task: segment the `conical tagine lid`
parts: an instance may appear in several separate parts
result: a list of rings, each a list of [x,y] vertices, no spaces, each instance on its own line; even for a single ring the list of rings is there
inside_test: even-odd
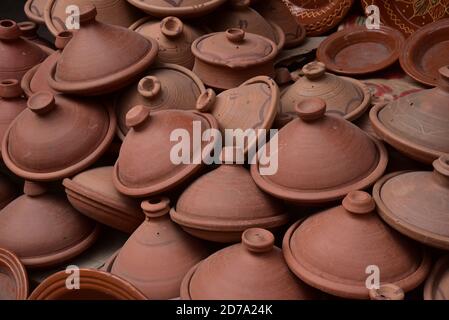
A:
[[[31,182],[26,182],[24,189],[25,194],[12,202],[0,212],[0,247],[13,251],[26,267],[47,267],[56,265],[76,256],[90,247],[96,239],[98,234],[98,226],[89,219],[77,212],[63,197],[47,193],[44,186]]]
[[[169,299],[179,297],[179,293],[182,279],[189,269],[207,256],[208,252],[203,242],[190,236],[172,222],[168,214],[170,209],[168,198],[161,198],[142,202],[142,208],[147,218],[142,224],[131,236],[119,252],[112,265],[110,272],[127,280],[136,286],[150,299]]]
[[[0,248],[0,300],[26,300],[28,297],[28,289],[29,291],[28,277],[25,268],[16,255],[12,252],[6,249]]]
[[[368,87],[358,80],[338,76],[325,72],[325,65],[320,62],[312,62],[303,67],[304,76],[297,81],[282,93],[281,100],[281,113],[285,113],[295,115],[295,106],[300,102],[308,98],[320,98],[326,101],[327,107],[327,113],[339,115],[350,121],[354,120],[361,116],[367,109],[370,105],[371,97]]]
[[[72,40],[66,45],[59,59],[52,67],[50,76],[48,80],[49,84],[54,90],[65,93],[84,95],[98,95],[114,91],[129,84],[155,60],[158,50],[157,41],[147,39],[137,33],[122,27],[104,24],[96,20],[97,9],[92,5],[86,5],[80,8],[80,29],[74,33]],[[116,43],[120,43],[119,47]]]
[[[408,156],[419,161],[430,164],[440,156],[445,153],[449,153],[449,66],[439,69],[440,77],[439,84],[437,88],[426,90],[403,97],[386,105],[376,105],[370,112],[370,118],[374,129],[377,135],[397,149]]]
[[[163,17],[171,16],[184,17],[197,17],[202,16],[216,9],[227,0],[128,0],[128,2],[152,16]]]
[[[283,258],[281,249],[274,246],[274,235],[265,229],[253,228],[245,231],[242,235],[242,242],[223,249],[210,256],[191,269],[184,279],[181,288],[181,298],[195,300],[302,300],[317,298],[314,290],[303,283],[290,272]]]
[[[283,250],[286,261],[290,268],[297,276],[310,285],[330,294],[345,298],[362,299],[369,299],[369,289],[366,284],[372,284],[368,276],[373,275],[382,284],[393,283],[407,292],[418,286],[426,277],[430,270],[431,260],[424,248],[385,225],[375,212],[375,203],[370,195],[361,191],[353,191],[344,198],[342,205],[319,213],[296,223],[290,227],[284,237],[283,244]]]
[[[95,100],[75,99],[60,95],[53,96],[50,92],[41,91],[30,97],[28,101],[28,109],[24,110],[13,122],[6,133],[3,141],[2,150],[3,159],[8,168],[16,174],[26,179],[42,181],[58,180],[75,174],[92,164],[106,151],[114,136],[116,125],[115,115],[111,108],[106,108]]]
[[[376,183],[373,193],[381,216],[388,224],[402,233],[416,240],[426,244],[447,250],[449,247],[449,155],[445,155],[434,161],[434,172],[421,171],[397,172],[384,177]]]
[[[259,154],[264,154],[269,160],[268,164],[259,163],[251,165],[251,173],[257,185],[267,192],[279,198],[303,204],[318,204],[343,198],[350,191],[356,189],[363,189],[373,184],[384,172],[386,168],[388,157],[385,147],[379,142],[366,134],[356,126],[338,116],[325,114],[326,105],[323,99],[312,98],[303,101],[297,105],[296,111],[299,117],[288,124],[279,131],[277,143],[272,140],[259,150]],[[277,170],[271,175],[261,175],[262,169],[268,166],[273,166],[273,160],[277,166]]]

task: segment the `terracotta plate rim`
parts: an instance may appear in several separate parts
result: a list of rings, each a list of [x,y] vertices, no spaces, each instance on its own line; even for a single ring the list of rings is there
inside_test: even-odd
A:
[[[41,17],[38,16],[34,14],[31,10],[31,5],[33,4],[34,0],[27,0],[24,6],[24,10],[25,14],[30,20],[35,22],[39,24],[45,24],[45,20],[43,16]],[[44,8],[40,8],[42,9],[42,15],[44,15]]]
[[[18,257],[12,252],[4,248],[0,248],[0,266],[2,265],[6,267],[7,269],[11,271],[12,275],[14,278],[16,289],[16,300],[26,300],[28,296],[29,291],[29,287],[28,276],[25,268]]]
[[[425,283],[423,297],[424,295],[424,300],[436,300],[434,293],[437,289],[438,285],[438,283],[440,280],[441,274],[449,269],[449,256],[443,256],[436,262],[432,269],[432,270]]]

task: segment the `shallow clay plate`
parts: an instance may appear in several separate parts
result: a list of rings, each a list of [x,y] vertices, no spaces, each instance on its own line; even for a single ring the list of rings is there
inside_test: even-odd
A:
[[[424,291],[424,300],[449,300],[449,256],[444,256],[437,261],[432,270],[425,284]]]
[[[417,81],[430,86],[436,86],[438,79],[438,69],[449,64],[449,18],[427,25],[410,36],[407,40],[400,56],[400,60],[401,66],[406,73]]]
[[[27,299],[28,295],[28,279],[26,271],[24,267],[17,256],[11,252],[5,249],[0,248],[0,300],[23,300]]]
[[[340,31],[331,35],[322,42],[317,52],[317,58],[326,65],[327,69],[339,74],[350,75],[360,75],[372,73],[386,68],[392,65],[398,60],[404,41],[404,36],[398,31],[389,27],[382,26],[379,30],[369,30],[363,26],[355,26]]]

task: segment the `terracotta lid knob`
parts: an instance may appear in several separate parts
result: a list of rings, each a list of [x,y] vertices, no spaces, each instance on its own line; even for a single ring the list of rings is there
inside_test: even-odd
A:
[[[126,114],[126,123],[127,127],[135,129],[140,125],[146,121],[150,116],[150,111],[148,107],[142,105],[138,105],[134,107]]]
[[[439,70],[439,76],[440,74],[439,81],[439,86],[446,91],[448,91],[449,93],[449,65],[442,67]]]
[[[0,97],[5,98],[14,98],[18,97],[22,95],[22,90],[19,81],[16,79],[5,79],[0,82]]]
[[[289,70],[288,69],[283,67],[284,68],[278,68],[276,69],[275,80],[278,85],[283,85],[288,83],[292,81],[293,80]]]
[[[23,36],[27,38],[31,38],[36,36],[38,27],[36,23],[31,21],[23,21],[25,22],[21,22],[17,23],[18,26],[22,33],[22,37]]]
[[[170,201],[169,199],[165,197],[160,197],[162,198],[155,198],[148,200],[144,201],[141,203],[141,207],[144,212],[147,219],[155,218],[163,216],[167,214],[170,210]]]
[[[405,296],[404,291],[399,286],[392,284],[385,284],[380,286],[380,288],[376,289],[370,289],[369,292],[369,296],[371,300],[403,300]]]
[[[90,3],[85,3],[87,4],[83,4],[80,8],[79,21],[81,23],[88,23],[94,21],[97,15],[97,10],[94,4]]]
[[[250,6],[251,1],[249,0],[231,0],[230,2],[231,6],[237,9],[242,8],[246,8]]]
[[[1,20],[0,23],[0,40],[14,40],[19,38],[22,34],[22,32],[16,22],[12,20]]]
[[[326,103],[323,99],[319,98],[308,98],[297,103],[296,108],[296,113],[303,121],[310,122],[323,118],[325,114],[326,110]]]
[[[179,18],[170,16],[163,19],[160,24],[161,32],[167,37],[176,37],[182,34],[184,26],[182,22]]]
[[[243,232],[242,237],[242,242],[245,247],[250,251],[256,253],[262,253],[271,251],[274,245],[275,238],[273,234],[269,231],[264,229],[258,228],[251,228]]]
[[[433,166],[436,172],[443,176],[447,178],[449,178],[449,154],[444,154],[446,155],[439,156],[441,157],[433,162]]]
[[[65,47],[72,38],[73,37],[73,33],[70,31],[62,31],[58,33],[55,38],[55,47],[60,50],[64,49]]]
[[[140,80],[138,84],[138,91],[143,97],[150,98],[156,97],[161,91],[161,83],[159,79],[157,77],[153,76],[146,76]]]
[[[228,164],[243,163],[244,159],[244,153],[242,148],[241,147],[233,146],[225,146],[222,150],[220,154],[220,160],[222,164]]]
[[[25,181],[24,186],[24,194],[28,195],[26,196],[35,197],[44,194],[47,192],[47,188],[43,184],[31,181]]]
[[[34,94],[28,99],[27,104],[28,108],[35,113],[39,115],[43,115],[49,112],[55,108],[55,101],[54,96],[51,92],[45,91],[41,91]]]
[[[216,99],[216,96],[215,91],[209,88],[198,97],[196,104],[196,109],[199,111],[203,112],[207,112],[211,109],[214,104]]]
[[[245,37],[245,31],[241,29],[237,28],[231,28],[226,31],[226,35],[227,39],[233,43],[242,43]]]
[[[355,214],[367,214],[373,212],[375,209],[375,203],[371,195],[363,191],[352,191],[343,199],[342,204],[343,208],[349,212]]]
[[[326,69],[325,65],[323,63],[314,61],[316,62],[312,62],[305,65],[302,70],[304,74],[309,80],[313,80],[321,78],[325,73]]]

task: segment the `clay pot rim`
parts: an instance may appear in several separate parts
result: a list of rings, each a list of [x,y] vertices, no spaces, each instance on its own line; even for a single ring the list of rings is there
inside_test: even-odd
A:
[[[26,16],[32,21],[38,24],[45,24],[45,21],[43,17],[40,17],[34,14],[31,9],[31,4],[35,1],[33,0],[27,0],[24,6],[24,11]],[[43,7],[42,9],[44,9]],[[42,13],[44,13],[43,11]]]
[[[355,26],[344,29],[332,34],[322,42],[317,50],[317,59],[326,65],[327,69],[337,74],[345,75],[349,76],[354,75],[364,75],[373,73],[384,69],[392,65],[398,60],[401,53],[401,50],[404,45],[405,39],[402,33],[393,28],[383,25],[378,29],[369,30],[364,26]],[[353,35],[361,32],[364,36],[364,40],[369,40],[369,36],[376,34],[381,34],[388,38],[395,43],[395,49],[390,52],[390,56],[386,59],[376,64],[369,65],[362,68],[360,67],[351,69],[345,68],[341,69],[326,53],[329,49],[329,47],[335,43],[340,41],[348,35]]]
[[[414,55],[409,54],[418,46],[422,43],[424,39],[428,38],[429,34],[437,32],[441,29],[445,29],[449,30],[449,18],[445,18],[431,23],[424,26],[420,28],[410,35],[405,43],[402,51],[399,57],[400,64],[405,73],[418,82],[432,87],[437,86],[438,79],[435,79],[426,72],[423,72],[416,68],[416,61],[413,61],[411,57]]]
[[[145,73],[149,73],[154,70],[161,69],[167,69],[177,71],[184,74],[192,80],[193,80],[195,84],[199,88],[200,94],[206,92],[206,88],[204,84],[198,76],[190,70],[186,68],[179,65],[174,64],[162,63],[156,63],[149,68]],[[117,128],[116,132],[120,140],[123,141],[126,135],[124,133],[121,129],[119,124],[117,122]],[[116,100],[114,100],[114,110],[118,109],[118,105],[116,104]],[[161,109],[155,108],[150,109],[154,112]],[[152,18],[153,17],[147,17],[143,19]]]
[[[132,75],[143,73],[156,58],[158,53],[158,45],[157,40],[145,38],[150,44],[150,50],[140,60],[117,72],[100,78],[78,81],[69,81],[57,80],[55,77],[57,64],[61,57],[50,66],[50,74],[48,79],[48,83],[51,88],[57,91],[69,94],[88,95],[96,95],[111,92],[111,85],[118,83],[125,83],[134,77]]]
[[[381,103],[373,106],[369,113],[369,117],[373,128],[375,132],[381,139],[389,144],[399,151],[414,159],[427,164],[432,164],[433,161],[443,155],[444,153],[415,143],[394,133],[389,131],[383,124],[380,120],[378,116],[382,109],[390,104],[385,103]]]
[[[107,149],[114,138],[117,124],[115,113],[110,105],[105,108],[109,116],[109,126],[103,140],[93,152],[79,162],[68,167],[54,172],[31,172],[16,165],[9,155],[8,150],[8,141],[11,128],[20,120],[20,115],[13,120],[4,135],[2,143],[2,157],[4,162],[9,169],[19,176],[29,180],[38,181],[53,181],[73,175],[93,164],[103,153]],[[54,96],[57,97],[58,93]]]
[[[153,16],[164,17],[168,16],[183,17],[193,17],[200,16],[212,11],[216,8],[223,4],[227,0],[210,0],[200,5],[201,10],[199,10],[194,6],[183,6],[179,7],[161,6],[150,5],[144,2],[136,0],[126,0],[131,4],[136,7]]]
[[[290,244],[291,239],[297,228],[307,219],[305,218],[298,221],[288,229],[283,239],[282,249],[285,260],[288,265],[290,270],[298,276],[302,280],[309,285],[322,291],[340,297],[354,299],[369,299],[369,290],[364,286],[352,285],[334,281],[320,277],[319,274],[319,270],[309,270],[300,264],[297,259],[293,256]],[[423,281],[424,281],[431,267],[431,257],[422,245],[422,260],[420,266],[411,274],[406,277],[401,279],[393,284],[394,284],[400,287],[406,292],[414,289]]]
[[[401,233],[421,243],[434,247],[446,250],[449,250],[449,236],[447,237],[430,232],[406,221],[396,216],[387,206],[384,202],[381,196],[381,189],[391,179],[404,174],[408,174],[417,171],[402,171],[389,174],[381,178],[373,187],[373,197],[376,203],[378,212],[381,218],[391,227]],[[432,174],[431,170],[427,173]]]
[[[29,287],[28,276],[25,268],[18,257],[12,252],[4,248],[0,248],[0,266],[4,266],[8,270],[10,271],[14,279],[16,291],[16,295],[15,300],[26,300],[28,296],[29,292]]]
[[[277,39],[276,43],[278,51],[279,53],[284,47],[286,42],[286,38],[285,34],[280,26],[273,21],[269,19],[265,19],[272,28],[274,33],[277,35]]]
[[[100,270],[110,273],[111,273],[112,269],[112,267],[117,257],[120,252],[121,249],[119,249],[113,253],[100,268]]]
[[[291,40],[285,40],[284,49],[292,49],[302,44],[307,36],[307,32],[304,25],[301,23],[300,23],[294,18],[297,23],[299,32],[297,37],[295,39]]]
[[[188,164],[183,166],[185,167],[167,179],[160,179],[148,186],[140,187],[133,187],[125,185],[120,181],[119,174],[119,161],[117,160],[114,166],[113,177],[113,183],[117,190],[121,193],[127,196],[141,198],[159,194],[166,191],[171,188],[183,183],[197,173],[203,166],[203,161],[199,164]],[[197,116],[201,117],[209,124],[209,128],[218,128],[218,122],[212,115],[195,111],[184,111],[186,112],[190,112]],[[170,110],[155,111],[157,112],[170,111]]]
[[[272,51],[266,56],[251,60],[251,63],[247,62],[233,62],[231,65],[224,60],[219,61],[202,56],[204,55],[199,51],[197,47],[199,43],[207,38],[217,36],[226,32],[221,32],[217,32],[206,34],[198,38],[192,43],[191,50],[193,55],[202,62],[206,64],[220,67],[232,69],[237,71],[239,70],[266,64],[267,63],[274,60],[278,53],[278,49],[277,45],[271,40],[262,36],[255,34],[247,32],[244,34],[259,38],[266,43],[271,45]]]
[[[368,175],[362,179],[346,185],[335,187],[331,189],[321,190],[292,190],[274,183],[259,174],[258,164],[252,164],[250,170],[253,178],[259,188],[277,198],[280,198],[287,201],[304,204],[317,204],[330,202],[335,200],[342,199],[348,192],[355,190],[363,190],[372,185],[384,174],[388,161],[388,154],[386,149],[382,142],[367,134],[366,135],[374,144],[377,150],[378,156],[377,164]]]
[[[436,300],[434,294],[437,290],[441,275],[441,273],[446,272],[448,268],[449,256],[446,255],[437,260],[432,269],[425,283],[423,295],[424,300]]]
[[[22,89],[26,96],[29,97],[35,93],[35,92],[32,91],[31,86],[31,82],[39,67],[42,63],[42,62],[29,69],[24,75],[20,83]]]
[[[183,279],[181,283],[180,292],[180,296],[182,300],[192,300],[192,298],[190,294],[190,284],[193,277],[195,273],[200,265],[204,260],[202,260],[192,267],[186,274]]]
[[[82,286],[91,289],[104,292],[111,295],[111,291],[118,299],[124,299],[147,300],[147,298],[136,288],[130,283],[115,275],[100,270],[92,269],[82,268],[78,270],[82,281]],[[47,278],[32,292],[29,298],[31,300],[43,300],[56,295],[56,299],[59,291],[63,291],[66,290],[66,285],[67,273],[63,270],[52,275]]]

